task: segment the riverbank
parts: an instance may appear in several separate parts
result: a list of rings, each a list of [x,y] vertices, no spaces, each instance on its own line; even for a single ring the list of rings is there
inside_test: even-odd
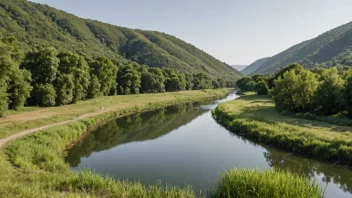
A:
[[[195,197],[194,192],[189,188],[181,188],[171,187],[165,189],[158,185],[144,186],[139,183],[123,182],[116,182],[112,179],[100,177],[89,171],[78,173],[71,172],[69,165],[64,162],[65,148],[88,131],[99,125],[116,118],[139,112],[148,111],[175,104],[213,99],[223,97],[228,93],[228,89],[221,89],[217,90],[192,91],[172,93],[106,97],[94,100],[81,102],[77,104],[62,107],[50,108],[39,110],[49,115],[53,112],[59,112],[56,117],[64,118],[68,115],[72,116],[78,113],[85,113],[95,109],[100,110],[100,106],[104,106],[105,110],[100,113],[93,116],[70,122],[59,126],[55,126],[24,137],[9,143],[4,149],[0,151],[0,197],[79,197],[94,196],[99,197],[104,196],[127,197]],[[37,126],[41,124],[42,117],[37,120],[27,120],[23,123],[33,122],[37,124],[29,126]],[[64,112],[66,108],[71,109],[71,113]],[[10,131],[16,131],[19,127],[13,127]],[[54,121],[49,118],[49,123]]]
[[[266,143],[276,147],[285,149],[289,151],[315,157],[320,159],[351,166],[352,164],[352,127],[331,124],[314,120],[308,120],[294,116],[284,115],[276,111],[273,100],[268,96],[262,96],[251,94],[242,96],[242,97],[236,100],[220,104],[217,108],[212,111],[214,118],[221,124],[230,130],[236,133],[257,141]]]

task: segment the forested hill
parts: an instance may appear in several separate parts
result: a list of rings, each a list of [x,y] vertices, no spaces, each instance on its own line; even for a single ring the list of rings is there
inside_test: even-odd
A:
[[[330,67],[339,65],[346,66],[352,66],[352,57],[351,53],[352,47],[352,22],[343,25],[322,34],[317,37],[307,41],[298,44],[276,55],[271,57],[266,61],[261,63],[258,68],[254,70],[244,71],[247,75],[262,74],[272,74],[277,72],[284,67],[292,63],[296,62],[302,64],[305,68],[322,67]],[[248,70],[249,67],[245,68]]]
[[[10,0],[12,1],[0,0],[0,32],[4,37],[9,36],[14,36],[19,40],[21,47],[27,50],[39,47],[54,47],[60,50],[69,50],[89,55],[95,57],[103,55],[110,58],[123,60],[125,59],[153,67],[169,67],[174,68],[182,72],[195,73],[203,72],[214,78],[236,79],[242,74],[228,65],[218,60],[194,46],[174,37],[163,33],[152,31],[135,30],[111,25],[96,21],[79,18],[73,15],[48,6],[30,2],[23,0]]]

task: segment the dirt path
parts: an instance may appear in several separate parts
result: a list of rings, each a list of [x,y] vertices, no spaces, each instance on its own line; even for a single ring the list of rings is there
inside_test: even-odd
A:
[[[1,148],[6,144],[11,141],[32,133],[40,131],[46,129],[56,126],[58,126],[72,122],[80,120],[94,116],[104,113],[108,112],[115,111],[122,108],[123,107],[119,107],[117,108],[113,108],[102,110],[100,110],[96,112],[85,114],[82,115],[74,119],[72,119],[60,122],[42,126],[40,127],[27,130],[21,132],[7,137],[2,139],[0,139],[0,148]]]

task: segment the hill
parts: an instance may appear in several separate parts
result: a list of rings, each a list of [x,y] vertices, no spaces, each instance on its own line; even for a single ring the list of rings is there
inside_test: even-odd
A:
[[[318,66],[328,67],[335,66],[340,61],[336,61],[337,57],[339,60],[346,58],[346,55],[350,55],[349,51],[352,45],[352,22],[345,24],[326,32],[313,39],[305,41],[293,46],[282,52],[276,55],[271,57],[264,63],[260,65],[257,69],[245,71],[244,73],[248,75],[261,74],[272,74],[277,72],[284,67],[292,63],[296,62],[301,64],[307,68],[320,67]],[[352,65],[346,65],[351,67]]]
[[[174,68],[182,72],[194,73],[203,72],[214,78],[236,79],[243,74],[235,70],[228,65],[218,60],[194,46],[175,37],[161,32],[137,30],[110,25],[102,22],[91,20],[83,19],[73,15],[45,5],[30,2],[23,0],[12,0],[10,1],[0,1],[0,33],[4,36],[14,35],[19,41],[22,48],[28,50],[39,47],[45,47],[52,46],[59,49],[65,49],[86,54],[95,57],[103,55],[113,59],[128,60],[154,67],[167,67]]]
[[[247,67],[249,65],[230,65],[230,66],[238,71],[240,71]]]
[[[266,63],[266,61],[270,58],[264,58],[260,59],[254,62],[242,70],[240,71],[244,74],[249,75],[260,67],[264,64]]]

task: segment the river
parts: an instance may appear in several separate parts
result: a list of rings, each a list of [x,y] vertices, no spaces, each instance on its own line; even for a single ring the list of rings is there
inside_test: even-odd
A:
[[[221,173],[232,168],[255,168],[261,170],[276,167],[303,175],[317,181],[322,189],[326,188],[325,197],[330,198],[352,197],[352,168],[334,165],[276,149],[269,146],[257,143],[232,133],[220,125],[212,118],[211,111],[218,104],[238,97],[234,92],[223,99],[210,102],[181,104],[149,112],[132,115],[117,119],[99,127],[74,145],[68,152],[66,159],[74,171],[89,168],[103,175],[108,175],[120,180],[139,181],[145,184],[152,184],[159,183],[180,186],[191,185],[197,193],[203,193],[216,184]]]

